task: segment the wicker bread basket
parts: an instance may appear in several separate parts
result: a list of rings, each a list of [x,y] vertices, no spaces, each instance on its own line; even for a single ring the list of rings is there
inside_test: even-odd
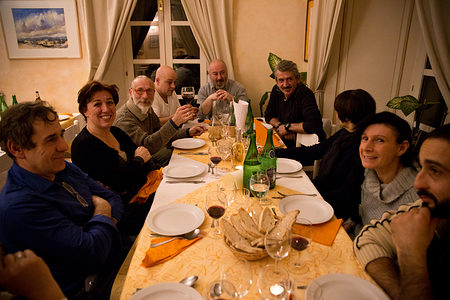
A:
[[[261,253],[248,253],[241,250],[237,249],[224,237],[224,240],[225,242],[229,247],[233,254],[237,257],[245,259],[251,261],[259,260],[264,258],[268,256],[267,252],[263,249],[262,249]]]

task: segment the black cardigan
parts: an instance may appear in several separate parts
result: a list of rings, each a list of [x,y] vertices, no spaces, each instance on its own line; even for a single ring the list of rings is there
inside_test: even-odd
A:
[[[358,209],[361,196],[361,187],[364,177],[364,169],[361,163],[358,150],[359,146],[359,135],[354,132],[350,132],[345,129],[341,129],[328,139],[318,144],[307,147],[306,146],[276,150],[277,157],[282,157],[291,158],[301,162],[306,161],[321,159],[318,176],[312,180],[314,184],[325,200],[331,204],[337,217],[346,219],[350,217],[354,220],[359,220],[359,214]]]
[[[146,181],[147,172],[157,168],[156,164],[150,159],[146,164],[141,157],[133,157],[137,146],[126,133],[119,128],[112,126],[110,131],[118,141],[120,145],[120,149],[126,153],[127,157],[127,162],[122,158],[115,149],[110,147],[89,132],[86,127],[82,130],[74,140],[71,147],[72,161],[91,177],[107,186],[113,190],[121,194],[124,200],[129,200],[136,194]]]

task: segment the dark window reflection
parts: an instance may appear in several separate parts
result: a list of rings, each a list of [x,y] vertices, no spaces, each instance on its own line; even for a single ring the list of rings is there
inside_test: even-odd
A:
[[[423,80],[423,84],[420,97],[420,102],[423,103],[426,99],[425,103],[434,102],[439,102],[439,104],[434,104],[426,106],[420,113],[420,122],[435,128],[442,125],[448,108],[447,107],[442,95],[437,85],[437,83],[434,77],[424,76]]]
[[[134,67],[134,76],[144,75],[150,78],[154,81],[155,79],[156,70],[160,67],[160,64],[135,64]]]
[[[182,4],[180,0],[171,0],[171,17],[172,21],[187,21],[187,18],[184,11]]]
[[[200,87],[200,64],[174,64],[173,68],[176,72],[178,76],[177,78],[175,90],[179,96],[181,92],[181,87],[186,86],[194,86],[196,95]],[[193,58],[188,56],[187,56],[183,58]],[[182,58],[184,57],[179,57]]]
[[[200,55],[199,47],[195,39],[191,29],[189,26],[172,26],[172,46],[173,58],[176,58],[185,55],[198,59]]]
[[[138,0],[135,7],[133,14],[131,18],[131,21],[150,21],[154,20],[157,14],[157,0]]]

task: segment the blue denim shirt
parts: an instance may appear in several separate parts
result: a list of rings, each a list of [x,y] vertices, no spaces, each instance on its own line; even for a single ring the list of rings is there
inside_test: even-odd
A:
[[[21,250],[30,249],[43,258],[48,265],[54,277],[65,293],[79,289],[82,285],[87,275],[96,273],[101,269],[103,264],[119,250],[120,240],[119,234],[115,225],[110,218],[103,215],[93,216],[94,208],[92,201],[92,195],[96,195],[110,202],[112,216],[120,221],[123,211],[122,199],[115,193],[104,188],[73,164],[67,162],[64,170],[56,174],[57,179],[61,180],[71,185],[87,202],[88,206],[84,207],[79,201],[61,186],[40,176],[33,174],[14,163],[8,173],[7,181],[0,195],[0,241],[8,252],[12,253]]]

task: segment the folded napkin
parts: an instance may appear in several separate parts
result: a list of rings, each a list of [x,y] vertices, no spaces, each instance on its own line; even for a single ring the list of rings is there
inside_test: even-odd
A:
[[[256,119],[254,120],[257,139],[259,140],[261,145],[265,145],[266,140],[267,136],[267,129],[263,124],[262,122]],[[280,147],[284,145],[284,143],[281,139],[276,133],[274,130],[273,135],[273,142],[275,147]]]
[[[248,107],[249,103],[245,101],[239,100],[239,102],[237,103],[233,101],[234,111],[236,122],[236,127],[242,130],[243,132],[245,129],[245,124],[246,116],[248,111]]]
[[[313,241],[328,246],[332,245],[343,220],[341,219],[336,219],[325,223],[313,225]],[[305,226],[301,224],[294,224],[294,231],[301,234],[304,230]]]
[[[158,170],[156,170],[150,171],[147,175],[147,180],[146,182],[137,193],[129,202],[130,203],[138,202],[140,204],[145,203],[148,197],[157,190],[158,187],[163,178],[162,168]]]
[[[200,236],[192,240],[182,239],[176,239],[163,245],[153,248],[149,247],[143,260],[141,264],[145,267],[149,267],[160,264],[169,260],[176,256],[193,244],[203,237]],[[152,239],[152,243],[158,243],[169,239],[173,237],[164,237],[162,238],[158,238]]]

